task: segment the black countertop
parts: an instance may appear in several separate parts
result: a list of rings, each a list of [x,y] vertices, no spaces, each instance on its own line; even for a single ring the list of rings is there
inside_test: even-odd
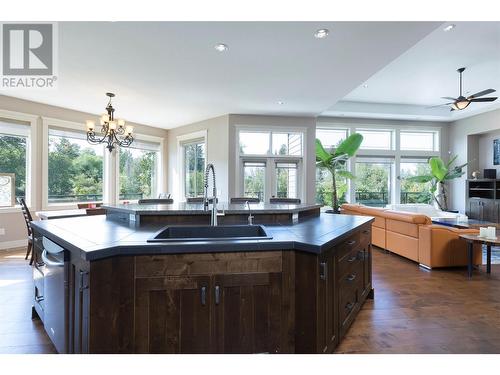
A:
[[[154,224],[138,227],[133,224],[123,223],[112,221],[103,216],[92,216],[39,221],[32,222],[32,226],[40,233],[72,252],[80,255],[82,259],[89,261],[120,255],[137,255],[220,252],[286,250],[284,249],[303,251],[318,254],[341,241],[359,227],[372,221],[373,217],[346,215],[322,214],[318,217],[312,217],[291,225],[265,225],[266,232],[274,238],[266,240],[248,240],[198,241],[189,241],[162,243],[147,243],[148,239],[165,224]]]
[[[169,204],[130,204],[104,205],[101,207],[111,211],[139,215],[210,215],[210,210],[205,210],[203,204],[199,203],[193,203],[180,202]],[[280,204],[258,203],[250,203],[251,213],[279,214],[282,213],[296,213],[313,209],[319,209],[322,205],[316,204]],[[216,204],[219,211],[223,211],[227,214],[249,214],[246,204],[236,204],[224,202],[220,202]]]

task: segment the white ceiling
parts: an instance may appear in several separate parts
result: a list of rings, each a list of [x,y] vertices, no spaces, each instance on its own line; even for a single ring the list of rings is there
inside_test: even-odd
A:
[[[500,22],[453,22],[457,27],[446,33],[441,26],[431,33],[406,52],[389,64],[358,87],[322,115],[336,116],[340,114],[347,116],[450,121],[471,116],[500,107],[500,99],[490,103],[473,103],[466,110],[450,112],[449,107],[431,108],[427,107],[450,101],[439,99],[444,96],[457,97],[459,92],[459,76],[455,69],[462,67],[467,68],[463,75],[464,93],[471,94],[490,88],[499,90],[487,96],[500,96]]]
[[[372,101],[377,97],[392,103],[395,99],[410,102],[433,104],[432,97],[455,94],[453,71],[460,65],[472,66],[465,79],[467,89],[490,87],[491,80],[473,81],[479,68],[491,73],[491,67],[476,66],[486,53],[481,47],[477,58],[463,61],[457,52],[454,61],[438,61],[437,67],[425,59],[435,60],[435,51],[417,60],[425,69],[405,71],[406,63],[394,73],[380,72],[391,78],[390,83],[381,83],[375,74],[442,24],[438,22],[137,22],[64,22],[59,24],[59,61],[58,88],[50,91],[25,90],[4,92],[8,95],[92,113],[102,113],[106,104],[105,92],[110,91],[118,94],[114,101],[117,116],[127,120],[165,128],[169,128],[229,113],[287,115],[319,115],[372,76],[373,82],[369,79],[371,96],[356,89],[349,100]],[[331,30],[327,39],[314,39],[314,30],[325,27]],[[229,46],[228,52],[219,53],[212,47],[221,41]],[[434,70],[432,87],[422,83],[421,79],[429,80],[429,70]],[[417,100],[404,91],[419,93]],[[444,41],[437,45],[441,49],[448,44]],[[454,33],[441,38],[453,38]]]

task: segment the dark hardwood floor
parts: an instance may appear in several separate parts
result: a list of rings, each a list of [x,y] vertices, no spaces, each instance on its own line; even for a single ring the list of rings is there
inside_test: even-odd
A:
[[[500,353],[500,265],[493,265],[492,276],[476,271],[472,279],[467,280],[465,268],[428,271],[420,268],[413,262],[374,247],[373,256],[375,300],[368,300],[344,340],[337,349],[337,353]],[[0,353],[55,353],[54,349],[39,320],[31,320],[31,301],[32,295],[31,270],[24,258],[25,249],[0,251]]]

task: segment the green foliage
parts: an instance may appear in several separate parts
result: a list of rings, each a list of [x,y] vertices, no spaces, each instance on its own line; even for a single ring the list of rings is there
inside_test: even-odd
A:
[[[346,163],[349,158],[355,155],[361,144],[363,139],[362,134],[354,133],[341,142],[335,147],[328,151],[324,148],[320,140],[316,139],[316,162],[317,167],[324,169],[330,172],[331,176],[331,205],[334,212],[338,212],[339,206],[339,201],[338,197],[346,194],[341,195],[337,185],[337,179],[350,179],[355,177],[353,175],[346,171]]]
[[[153,194],[157,153],[153,151],[135,151],[135,155],[128,149],[120,149],[120,195],[125,199],[148,198],[152,198]]]
[[[15,174],[15,193],[16,197],[24,197],[26,188],[26,138],[13,136],[0,135],[0,173],[11,173]]]

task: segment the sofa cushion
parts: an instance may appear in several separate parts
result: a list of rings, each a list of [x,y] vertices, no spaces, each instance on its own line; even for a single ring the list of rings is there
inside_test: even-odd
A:
[[[413,237],[398,233],[389,231],[386,231],[386,249],[402,256],[418,262],[418,252],[419,242],[418,238]]]
[[[389,219],[416,224],[431,224],[431,220],[428,216],[420,214],[405,212],[400,211],[396,211],[386,210],[381,215],[387,219]]]
[[[413,237],[418,238],[419,233],[418,229],[419,225],[410,222],[398,220],[390,219],[386,219],[386,230],[402,234]]]

